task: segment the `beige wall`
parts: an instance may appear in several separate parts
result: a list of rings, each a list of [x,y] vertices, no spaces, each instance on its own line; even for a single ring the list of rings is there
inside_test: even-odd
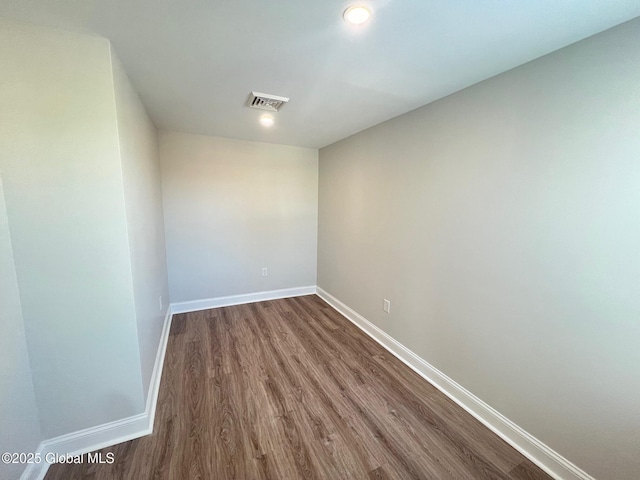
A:
[[[0,165],[25,329],[42,434],[47,438],[116,420],[143,412],[144,404],[119,147],[113,82],[108,40],[0,20],[0,110],[4,120],[0,122]]]
[[[180,302],[287,288],[316,285],[317,219],[317,172],[318,150],[177,133],[162,133],[161,138],[162,181],[171,302]],[[268,277],[261,276],[262,267],[268,267]]]
[[[640,20],[634,20],[320,150],[318,284],[539,439],[599,479],[634,479],[640,470],[638,435],[640,428],[640,347],[640,130]],[[392,300],[391,315],[382,311],[383,297]]]
[[[112,48],[111,52],[123,183],[133,287],[143,388],[147,397],[169,299],[161,189],[158,133]]]

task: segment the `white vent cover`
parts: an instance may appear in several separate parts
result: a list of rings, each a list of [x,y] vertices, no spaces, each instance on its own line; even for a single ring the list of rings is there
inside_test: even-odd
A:
[[[281,107],[281,106],[289,101],[290,98],[273,95],[256,92],[251,92],[247,104],[249,107],[264,110],[277,112]]]

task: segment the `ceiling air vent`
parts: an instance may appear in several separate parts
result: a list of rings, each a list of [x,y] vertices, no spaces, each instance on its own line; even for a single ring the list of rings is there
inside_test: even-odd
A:
[[[282,105],[288,102],[289,98],[273,95],[256,92],[251,92],[247,104],[249,107],[259,109],[276,112],[282,107]]]

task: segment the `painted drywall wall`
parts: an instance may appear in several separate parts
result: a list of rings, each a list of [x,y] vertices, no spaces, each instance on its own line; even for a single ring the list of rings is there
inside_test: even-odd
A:
[[[377,126],[320,150],[318,286],[334,295],[529,432],[599,479],[633,479],[640,470],[640,374],[640,295],[640,131],[640,20],[634,20]],[[383,298],[391,299],[391,314],[383,313]]]
[[[42,436],[48,438],[141,413],[144,407],[122,178],[112,75],[108,40],[24,25],[7,20],[0,20],[0,110],[7,121],[0,122],[0,169],[3,175],[5,199]]]
[[[157,131],[129,80],[115,52],[111,49],[120,151],[130,253],[143,389],[146,399],[165,317],[169,302],[161,186]]]
[[[1,177],[0,178],[0,316],[3,333],[0,338],[0,452],[34,452],[41,440],[38,415],[33,386],[23,322],[17,281]],[[18,479],[26,466],[25,464],[0,462],[0,478],[8,480]]]
[[[317,242],[317,184],[318,150],[312,149],[168,132],[161,134],[160,144],[167,253],[171,302],[179,302],[302,286],[315,285]],[[261,276],[262,267],[268,267],[268,277]]]

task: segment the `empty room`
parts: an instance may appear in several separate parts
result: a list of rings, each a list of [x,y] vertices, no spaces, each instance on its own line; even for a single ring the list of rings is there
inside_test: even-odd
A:
[[[0,392],[0,480],[307,480],[394,479],[635,480],[640,478],[640,0],[381,0],[312,2],[288,0],[0,0]]]

